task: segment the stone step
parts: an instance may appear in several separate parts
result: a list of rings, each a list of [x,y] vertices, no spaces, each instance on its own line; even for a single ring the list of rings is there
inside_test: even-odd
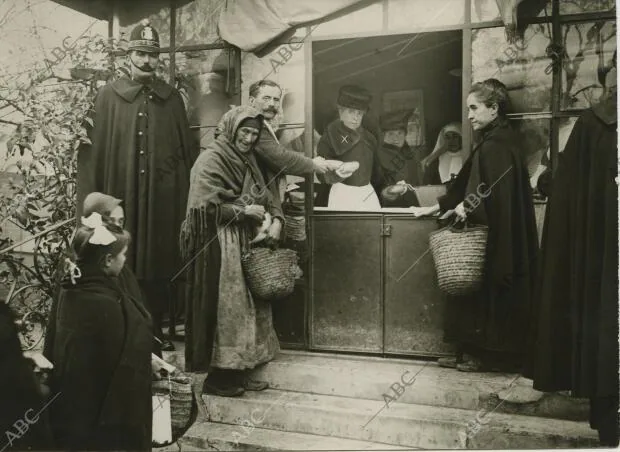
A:
[[[222,424],[210,422],[201,422],[193,425],[179,441],[180,451],[223,451],[251,451],[264,450],[277,451],[300,450],[324,451],[363,450],[403,450],[407,448],[371,442],[307,434],[264,429],[248,423],[244,426]]]
[[[243,397],[229,398],[207,395],[203,396],[210,422],[239,425],[253,425],[261,428],[413,447],[427,449],[458,448],[508,449],[593,447],[597,445],[597,436],[587,423],[499,413],[491,410],[487,412],[393,402],[386,406],[383,401],[355,399],[346,397],[273,390],[258,392],[246,392]]]
[[[441,368],[433,361],[423,361],[303,352],[285,350],[280,353],[276,359],[257,370],[254,377],[268,382],[272,388],[281,390],[340,396],[381,401],[397,398],[399,403],[406,403],[475,410],[494,409],[499,412],[578,421],[586,421],[589,415],[588,400],[576,399],[557,393],[545,393],[538,401],[527,403],[500,402],[497,394],[508,388],[515,393],[526,388],[529,380],[519,379],[517,374],[481,373],[465,373],[452,369]]]

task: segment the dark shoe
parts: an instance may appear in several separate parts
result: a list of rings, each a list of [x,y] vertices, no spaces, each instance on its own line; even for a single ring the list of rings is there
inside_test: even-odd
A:
[[[456,365],[457,370],[464,372],[481,372],[485,371],[482,361],[478,359],[469,359],[465,361]]]
[[[172,342],[168,340],[164,340],[162,343],[161,348],[162,351],[174,351],[176,350],[174,345]]]
[[[222,385],[217,385],[210,382],[206,380],[203,386],[203,393],[206,394],[215,395],[223,397],[236,397],[240,396],[244,394],[244,388],[236,386]]]
[[[443,358],[439,358],[437,362],[437,363],[440,367],[449,368],[457,368],[458,362],[456,357],[445,357]]]
[[[269,388],[269,384],[266,382],[255,380],[248,378],[246,378],[243,383],[243,386],[245,390],[252,391],[261,391],[265,390]]]
[[[450,357],[439,358],[437,362],[440,367],[451,368],[456,368],[458,364],[464,362],[465,354],[461,351],[457,351],[456,356]]]

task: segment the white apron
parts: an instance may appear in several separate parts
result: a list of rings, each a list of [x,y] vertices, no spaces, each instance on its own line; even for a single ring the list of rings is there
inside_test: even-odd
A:
[[[379,210],[381,207],[378,197],[371,184],[363,186],[352,186],[341,183],[337,183],[332,185],[329,196],[328,205],[328,209],[346,211],[368,211]]]

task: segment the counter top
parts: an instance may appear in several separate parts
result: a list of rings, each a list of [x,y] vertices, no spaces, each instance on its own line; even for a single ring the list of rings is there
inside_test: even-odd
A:
[[[413,217],[411,208],[389,207],[385,207],[380,209],[372,210],[338,210],[332,209],[325,207],[314,207],[314,211],[310,214],[327,214],[325,213],[356,215],[364,214],[369,215],[375,215],[396,214],[407,215],[417,219],[436,219],[437,215],[422,217]]]

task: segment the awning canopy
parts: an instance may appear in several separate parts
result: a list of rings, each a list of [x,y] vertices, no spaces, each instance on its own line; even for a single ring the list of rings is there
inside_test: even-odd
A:
[[[314,0],[310,1],[290,0],[228,0],[226,6],[220,14],[218,26],[220,38],[236,46],[247,52],[259,52],[267,46],[277,38],[301,26],[305,26],[332,17],[338,17],[366,6],[377,0]],[[496,0],[502,19],[507,27],[507,35],[510,40],[514,40],[517,35],[517,18],[527,9],[526,16],[531,17],[534,11],[538,12],[546,5],[546,0]]]

